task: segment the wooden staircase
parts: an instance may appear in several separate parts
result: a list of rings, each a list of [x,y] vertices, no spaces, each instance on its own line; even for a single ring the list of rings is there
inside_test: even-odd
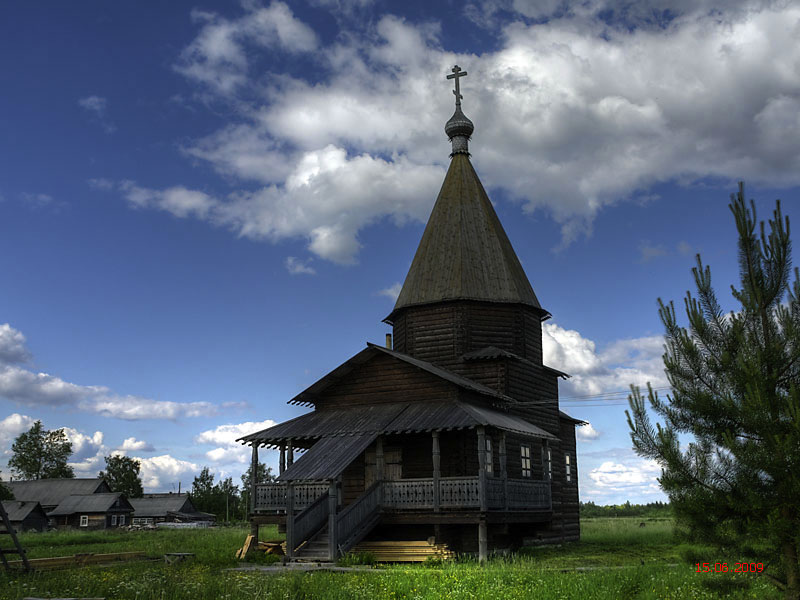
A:
[[[3,548],[0,540],[0,558],[5,569],[10,572],[11,567],[6,557],[7,554],[15,554],[20,556],[21,561],[21,565],[26,572],[31,570],[25,551],[22,547],[18,539],[15,531],[11,524],[9,517],[0,501],[0,537],[8,535],[14,547],[12,548]]]
[[[330,562],[329,557],[329,540],[328,527],[326,526],[308,541],[296,550],[292,559],[295,562]]]
[[[368,552],[374,555],[377,562],[423,562],[429,558],[435,559],[448,560],[455,558],[455,553],[450,550],[446,544],[434,544],[424,541],[363,541],[355,545],[350,551],[354,553]]]

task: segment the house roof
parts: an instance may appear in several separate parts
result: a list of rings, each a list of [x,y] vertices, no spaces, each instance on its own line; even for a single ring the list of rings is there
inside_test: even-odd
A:
[[[556,439],[553,435],[519,417],[490,408],[457,401],[438,402],[416,402],[320,409],[239,439],[244,443],[256,443],[260,445],[278,445],[291,439],[298,441],[369,434],[391,434],[474,428],[478,426],[491,426],[506,431],[539,438]]]
[[[365,363],[378,354],[384,354],[415,367],[439,378],[454,384],[463,389],[477,393],[484,396],[512,403],[516,402],[513,398],[467,378],[427,362],[399,352],[367,342],[367,348],[358,353],[324,376],[295,397],[288,401],[289,404],[312,406],[316,397],[327,388],[342,379],[357,367]]]
[[[194,507],[189,498],[188,494],[160,494],[146,496],[142,498],[130,498],[129,501],[134,510],[136,517],[166,517],[168,512],[182,512],[191,513],[195,512]]]
[[[33,501],[22,501],[10,500],[8,501],[3,501],[2,505],[9,518],[10,521],[15,522],[22,521],[29,516],[31,512],[40,512],[42,516],[46,516],[39,502]]]
[[[119,499],[122,509],[132,510],[132,506],[120,492],[114,493],[101,493],[82,495],[72,495],[67,497],[54,509],[47,514],[51,516],[70,515],[78,513],[103,513],[109,511]]]
[[[571,421],[579,426],[590,424],[586,421],[582,420],[572,417],[563,411],[559,411],[559,417],[562,419]]]
[[[537,365],[536,363],[509,351],[498,348],[494,346],[489,346],[484,348],[464,354],[462,358],[466,360],[483,360],[492,359],[500,357],[506,357],[536,366],[565,379],[571,377],[568,374],[556,369],[543,365]]]
[[[543,317],[550,316],[541,307],[531,285],[467,154],[455,154],[452,160],[393,311],[386,319],[390,323],[397,311],[410,306],[453,300],[466,299],[482,301],[525,304],[540,310]]]
[[[63,478],[61,479],[42,479],[38,480],[5,482],[6,486],[12,491],[16,500],[27,501],[38,501],[43,507],[56,506],[69,496],[76,495],[94,494],[100,492],[110,492],[108,485],[103,479],[91,478]]]
[[[347,436],[339,436],[323,438],[313,446],[276,479],[279,481],[312,480],[329,480],[340,475],[355,458],[364,451],[377,436],[377,433],[362,433],[357,435]]]

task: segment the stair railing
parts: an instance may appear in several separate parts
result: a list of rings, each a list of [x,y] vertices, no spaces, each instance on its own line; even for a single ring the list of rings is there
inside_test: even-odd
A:
[[[287,547],[291,545],[292,551],[318,531],[326,524],[329,515],[328,496],[327,492],[317,498],[311,505],[295,516],[287,513],[287,519],[292,518],[294,526],[287,529],[287,533],[291,531],[290,539],[287,538]]]
[[[340,551],[345,552],[359,541],[359,536],[368,533],[363,530],[371,526],[373,518],[380,510],[380,499],[382,482],[375,482],[357,499],[340,513],[337,518],[337,526],[336,537]]]

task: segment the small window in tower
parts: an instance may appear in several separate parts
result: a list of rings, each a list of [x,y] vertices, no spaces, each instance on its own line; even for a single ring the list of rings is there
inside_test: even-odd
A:
[[[486,455],[485,459],[486,461],[485,465],[485,469],[488,474],[493,474],[493,457],[492,440],[487,436],[485,440],[485,449]]]
[[[571,471],[570,454],[566,452],[565,457],[565,464],[566,480],[567,482],[571,482]]]
[[[552,450],[548,447],[545,451],[546,457],[546,461],[548,480],[552,480]]]
[[[530,478],[532,473],[531,470],[531,450],[529,445],[522,444],[520,447],[521,461],[521,473],[523,478]]]

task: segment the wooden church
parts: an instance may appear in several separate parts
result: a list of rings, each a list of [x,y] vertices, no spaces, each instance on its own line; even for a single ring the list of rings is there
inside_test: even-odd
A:
[[[394,329],[385,346],[370,344],[288,402],[314,408],[307,414],[240,439],[252,447],[254,464],[258,459],[258,448],[280,449],[280,473],[275,483],[253,483],[250,519],[256,535],[260,523],[285,525],[288,560],[333,560],[363,540],[426,540],[431,538],[457,552],[476,552],[482,561],[492,551],[513,549],[525,543],[559,542],[579,539],[578,487],[575,427],[584,423],[559,411],[558,378],[568,376],[543,364],[541,323],[551,316],[539,302],[469,158],[468,142],[475,126],[462,112],[459,78],[467,74],[456,66],[446,78],[455,80],[456,110],[444,128],[452,144],[451,163],[396,304],[384,321]]]

